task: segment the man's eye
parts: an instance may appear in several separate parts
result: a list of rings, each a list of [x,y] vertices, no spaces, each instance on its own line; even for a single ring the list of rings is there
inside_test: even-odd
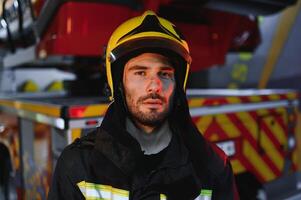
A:
[[[169,72],[161,72],[160,75],[161,77],[171,79],[173,78],[173,73]]]
[[[137,71],[133,74],[141,76],[145,76],[147,74],[143,71]]]

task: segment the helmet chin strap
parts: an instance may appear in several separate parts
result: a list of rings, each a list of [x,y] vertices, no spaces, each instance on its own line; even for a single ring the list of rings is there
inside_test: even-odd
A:
[[[126,104],[126,99],[124,91],[124,88],[122,83],[121,80],[118,86],[118,89],[120,93],[120,98],[122,99],[120,99],[122,102],[125,113],[132,119],[131,115],[128,109],[127,102]]]

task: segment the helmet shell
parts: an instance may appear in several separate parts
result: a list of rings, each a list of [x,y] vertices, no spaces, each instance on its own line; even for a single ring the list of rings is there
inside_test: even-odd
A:
[[[184,73],[183,76],[183,89],[185,90],[188,74],[191,62],[191,58],[189,52],[189,48],[187,43],[180,33],[172,23],[167,20],[157,16],[154,12],[150,11],[145,11],[143,15],[129,19],[123,23],[114,31],[109,40],[106,51],[106,70],[108,83],[110,87],[111,93],[111,97],[114,97],[113,75],[112,71],[114,66],[114,62],[134,52],[147,52],[152,49],[152,50],[156,49],[169,52],[172,52],[186,62],[180,67],[187,68],[184,70],[180,70]]]

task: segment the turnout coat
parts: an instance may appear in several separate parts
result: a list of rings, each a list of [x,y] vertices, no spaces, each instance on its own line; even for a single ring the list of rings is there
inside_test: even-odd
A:
[[[239,199],[237,193],[231,166],[227,157],[217,146],[206,141],[193,125],[179,126],[180,122],[175,124],[170,116],[170,125],[173,135],[169,145],[159,157],[160,157],[153,168],[149,168],[145,163],[144,155],[137,141],[128,134],[124,127],[124,122],[120,117],[120,112],[117,112],[115,102],[109,108],[103,121],[101,126],[93,132],[82,138],[77,140],[67,147],[66,147],[58,160],[48,198],[50,200],[100,199],[111,200],[162,200],[166,199],[171,200],[208,200],[212,199],[217,200],[228,200]]]

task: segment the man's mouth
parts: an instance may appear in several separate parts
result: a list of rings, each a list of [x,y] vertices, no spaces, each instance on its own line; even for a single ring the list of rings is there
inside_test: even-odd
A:
[[[158,109],[162,107],[163,103],[160,99],[148,99],[144,101],[143,100],[143,104],[147,107],[153,109]]]
[[[145,104],[154,104],[157,105],[155,104],[161,105],[164,103],[159,99],[148,99],[142,102]]]

